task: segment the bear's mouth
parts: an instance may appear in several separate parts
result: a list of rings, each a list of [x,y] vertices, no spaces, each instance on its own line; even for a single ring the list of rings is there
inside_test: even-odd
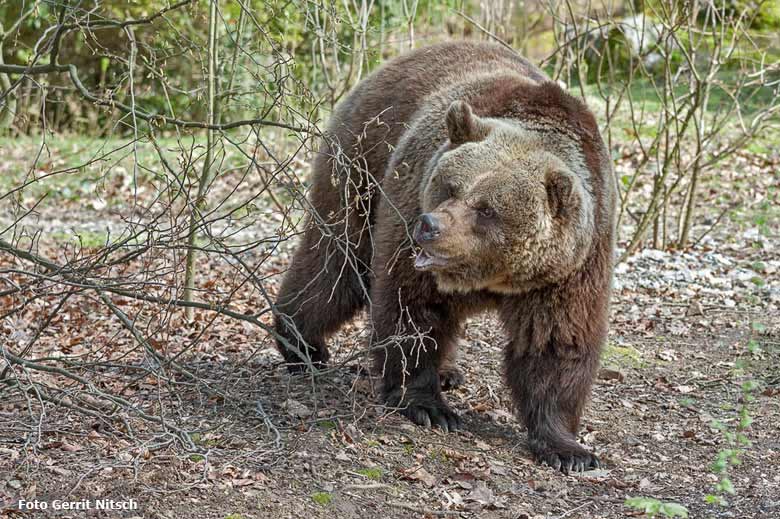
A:
[[[436,256],[431,254],[424,249],[420,249],[415,259],[414,267],[418,270],[431,270],[447,266],[449,263],[449,259],[444,257]]]

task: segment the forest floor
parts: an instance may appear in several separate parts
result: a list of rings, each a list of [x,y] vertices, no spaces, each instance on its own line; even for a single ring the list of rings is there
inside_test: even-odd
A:
[[[241,322],[198,316],[191,327],[169,327],[164,338],[171,351],[197,337],[197,343],[180,362],[201,380],[105,377],[98,386],[122,395],[165,420],[165,426],[126,413],[127,429],[108,430],[101,419],[58,406],[30,407],[30,398],[0,393],[0,515],[28,517],[259,518],[475,517],[525,519],[643,517],[623,503],[630,497],[645,497],[686,506],[691,517],[780,518],[780,245],[777,240],[776,213],[758,220],[754,216],[775,206],[767,198],[746,193],[745,213],[733,214],[695,248],[685,254],[645,249],[617,267],[609,338],[579,440],[599,455],[605,467],[578,475],[565,475],[531,461],[524,428],[515,418],[502,380],[501,363],[504,339],[495,318],[488,313],[468,321],[458,364],[467,382],[447,396],[464,420],[464,431],[450,434],[419,428],[397,415],[386,415],[377,403],[375,379],[355,374],[356,359],[317,378],[288,375],[269,338]],[[37,341],[36,358],[88,355],[108,342],[113,356],[133,340],[93,299],[85,298],[57,318]],[[59,222],[49,232],[112,219],[110,211],[74,200],[38,211],[37,222]],[[79,500],[100,498],[134,499],[139,509],[121,512],[36,510],[19,513],[18,500]],[[40,323],[41,308],[32,307],[0,324],[0,339],[13,348],[28,341]],[[365,343],[365,321],[359,318],[331,339],[335,362],[358,354]],[[712,464],[730,449],[740,463],[726,469],[734,491],[725,507],[706,502],[721,477]],[[201,270],[217,285],[235,274],[223,262],[202,257]],[[744,180],[760,193],[779,188],[772,165]],[[293,243],[263,265],[269,274],[285,269]],[[239,308],[252,308],[254,295],[239,291],[232,302]],[[0,269],[17,265],[19,260],[0,255]],[[185,446],[171,424],[185,432],[195,448]],[[737,446],[730,438],[739,431],[751,443]],[[214,388],[231,398],[215,397]]]

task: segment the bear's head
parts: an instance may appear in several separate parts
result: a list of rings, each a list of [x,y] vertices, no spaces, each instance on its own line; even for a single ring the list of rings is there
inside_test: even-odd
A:
[[[433,272],[440,290],[448,291],[488,290],[501,293],[520,293],[563,280],[585,261],[593,239],[594,225],[593,195],[588,188],[590,176],[578,144],[565,132],[539,121],[529,124],[517,119],[478,117],[466,102],[456,101],[447,109],[446,122],[449,140],[428,164],[421,186],[421,206],[423,211],[412,234],[420,249],[414,264],[417,269]]]

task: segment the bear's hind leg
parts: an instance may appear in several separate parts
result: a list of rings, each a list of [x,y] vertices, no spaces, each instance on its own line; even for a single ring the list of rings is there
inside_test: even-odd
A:
[[[551,347],[545,351],[521,352],[516,351],[514,342],[509,343],[506,353],[506,377],[516,403],[528,429],[529,448],[538,462],[543,462],[556,469],[568,473],[572,471],[578,472],[600,467],[598,458],[579,444],[576,439],[580,418],[587,399],[598,362],[598,351],[569,352],[565,355],[558,355]]]
[[[341,247],[349,247],[343,243],[337,244],[323,237],[319,229],[314,227],[307,230],[302,242],[296,251],[290,270],[286,273],[277,298],[275,324],[277,332],[289,343],[290,347],[277,339],[277,345],[291,372],[304,371],[310,364],[316,368],[323,368],[330,356],[324,341],[345,322],[353,317],[366,304],[368,287],[368,265],[371,250],[364,245],[357,248],[350,248],[350,258],[346,259]]]

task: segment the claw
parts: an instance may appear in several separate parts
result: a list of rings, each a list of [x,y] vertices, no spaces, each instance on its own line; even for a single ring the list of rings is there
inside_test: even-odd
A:
[[[460,420],[457,414],[452,411],[444,400],[438,391],[418,388],[414,388],[403,394],[398,391],[385,395],[385,399],[389,407],[399,408],[399,412],[416,424],[428,428],[437,427],[445,432],[456,431],[460,426]]]
[[[557,450],[548,445],[542,446],[537,445],[533,452],[538,462],[543,463],[555,470],[563,473],[567,475],[574,473],[580,473],[592,469],[596,469],[602,466],[597,457],[584,449],[571,451],[571,448],[561,450]]]
[[[438,427],[445,432],[454,431],[458,429],[460,424],[459,419],[455,413],[447,408],[445,403],[439,409],[426,406],[419,406],[411,404],[406,409],[401,412],[416,424],[427,428]]]
[[[435,422],[434,424],[439,427],[445,432],[449,432],[449,427],[447,421],[445,417],[439,414],[435,414]]]

